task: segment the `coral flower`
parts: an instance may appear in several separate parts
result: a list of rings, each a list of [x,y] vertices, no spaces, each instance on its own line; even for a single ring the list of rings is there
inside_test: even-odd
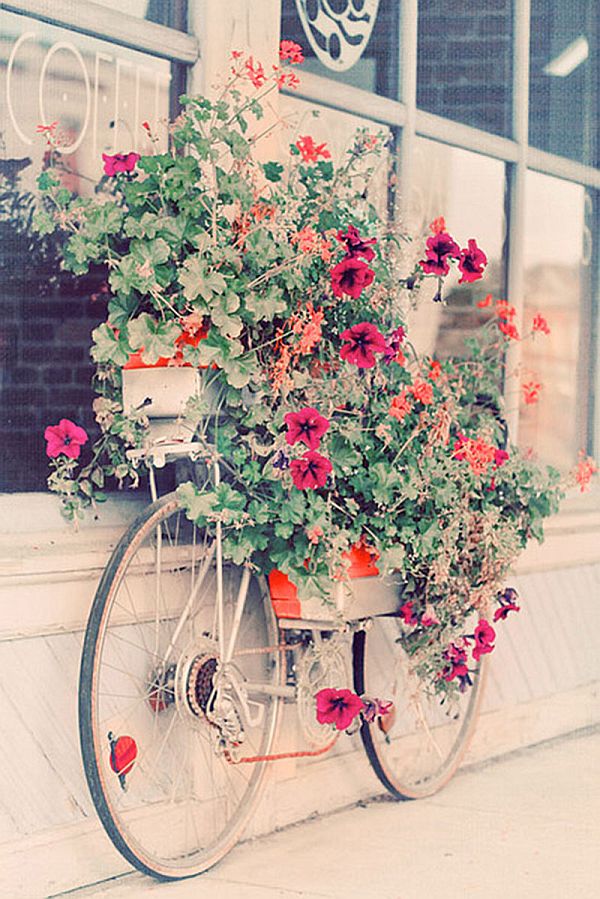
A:
[[[254,63],[254,58],[250,55],[245,63],[246,76],[255,88],[259,88],[263,86],[267,80],[264,69],[261,63],[259,62]]]
[[[355,226],[350,225],[346,232],[338,231],[336,236],[339,241],[346,243],[348,255],[357,257],[362,256],[368,263],[374,258],[375,254],[372,248],[377,242],[376,238],[372,238],[366,240],[361,237],[358,230]]]
[[[458,263],[458,267],[462,274],[459,283],[472,282],[480,279],[483,275],[483,270],[487,263],[487,258],[485,254],[477,245],[475,239],[469,239],[467,248],[461,249]]]
[[[581,492],[584,492],[590,482],[593,475],[597,473],[598,469],[596,464],[592,457],[586,457],[583,451],[580,454],[579,461],[575,469],[574,477],[580,488]]]
[[[345,258],[330,270],[332,288],[334,295],[338,298],[345,294],[355,299],[359,298],[363,290],[373,282],[374,273],[365,262],[353,255]]]
[[[492,294],[487,294],[483,299],[478,301],[476,305],[479,308],[488,308],[492,303],[493,299]]]
[[[331,158],[331,154],[326,147],[326,143],[316,144],[311,136],[300,136],[294,145],[300,153],[304,162],[307,163],[317,162],[320,157],[327,159]]]
[[[81,446],[88,441],[88,436],[85,430],[71,421],[66,419],[61,419],[58,425],[48,426],[45,430],[44,436],[47,443],[46,453],[51,458],[55,458],[60,455],[65,455],[71,459],[76,459],[80,457]]]
[[[500,321],[498,325],[499,330],[503,333],[508,340],[513,340],[517,341],[521,339],[520,338],[518,331],[514,323],[507,321]]]
[[[360,368],[371,368],[376,364],[374,353],[384,353],[386,349],[386,343],[384,337],[375,326],[367,322],[363,322],[343,331],[340,336],[345,342],[340,351],[341,358]]]
[[[442,368],[441,363],[437,360],[432,360],[430,365],[430,369],[428,375],[430,379],[436,381],[441,376],[442,372]]]
[[[532,330],[535,332],[540,332],[549,335],[550,333],[550,329],[546,320],[542,315],[538,313],[534,317],[532,325]]]
[[[438,234],[446,231],[446,225],[444,216],[439,216],[432,221],[429,226],[430,229],[433,234]]]
[[[102,154],[102,158],[104,165],[104,173],[108,176],[114,176],[120,173],[129,173],[133,172],[141,155],[135,152],[130,152],[126,154],[117,153],[112,155]]]
[[[315,450],[319,447],[321,438],[329,428],[330,422],[315,409],[310,407],[306,407],[297,412],[289,412],[283,417],[288,429],[286,436],[286,440],[289,445],[293,445],[300,440],[311,450]]]
[[[296,488],[301,490],[308,489],[316,489],[324,486],[333,467],[329,459],[315,451],[308,451],[302,458],[293,460],[290,465],[290,469],[293,481]]]
[[[334,724],[337,730],[346,730],[364,707],[363,701],[354,693],[346,689],[338,689],[326,688],[321,690],[316,694],[317,716],[317,721],[322,724]]]
[[[426,259],[420,260],[419,264],[425,273],[441,276],[449,274],[449,259],[453,257],[458,257],[460,253],[460,249],[458,245],[448,233],[444,231],[438,231],[426,240]]]
[[[392,399],[388,414],[401,422],[412,409],[412,403],[407,390],[402,390],[400,394]]]
[[[304,58],[301,45],[291,40],[283,40],[280,42],[279,53],[280,61],[287,61],[291,64],[299,64],[303,62]]]
[[[417,378],[410,388],[416,400],[421,402],[424,405],[430,405],[433,401],[433,389],[431,384],[421,379]]]
[[[542,388],[541,383],[531,380],[521,385],[522,389],[524,402],[529,405],[537,403],[539,399],[539,393]]]

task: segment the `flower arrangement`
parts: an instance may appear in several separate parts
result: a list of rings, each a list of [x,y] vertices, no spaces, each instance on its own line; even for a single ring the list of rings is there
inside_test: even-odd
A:
[[[185,413],[196,428],[196,439],[225,461],[227,476],[220,485],[204,490],[189,482],[178,488],[189,517],[210,530],[218,520],[224,524],[223,554],[238,564],[249,561],[263,574],[276,568],[288,575],[301,595],[327,595],[332,579],[344,576],[344,551],[359,543],[377,555],[380,570],[399,569],[404,583],[399,605],[404,644],[418,675],[442,696],[469,686],[469,665],[494,649],[494,624],[519,608],[515,591],[503,584],[509,568],[530,538],[543,539],[542,520],[556,510],[566,483],[557,474],[507,445],[501,392],[506,344],[519,339],[513,306],[489,296],[480,302],[482,325],[461,358],[437,359],[417,354],[408,337],[404,313],[426,279],[436,280],[438,302],[452,265],[458,268],[461,284],[480,280],[488,260],[473,238],[457,243],[441,217],[433,222],[419,261],[408,274],[402,271],[405,237],[394,222],[383,221],[367,189],[385,154],[384,136],[360,130],[337,167],[327,146],[304,134],[291,144],[288,159],[261,163],[252,151],[271,126],[261,127],[263,103],[269,92],[298,82],[292,67],[301,61],[301,48],[283,41],[280,63],[270,77],[255,59],[234,52],[229,77],[217,99],[183,96],[184,111],[170,128],[171,152],[144,156],[128,152],[104,158],[106,174],[93,198],[73,197],[61,184],[59,158],[38,178],[44,201],[35,221],[43,234],[62,229],[64,267],[78,275],[100,266],[106,270],[107,320],[93,332],[92,356],[97,364],[95,414],[102,434],[90,450],[83,430],[64,419],[46,432],[51,463],[50,487],[61,495],[68,518],[102,498],[106,477],[138,483],[126,451],[143,443],[148,425],[144,407],[125,414],[120,391],[122,368],[136,352],[146,364],[191,365],[219,392],[226,416],[211,424],[204,399],[191,397]],[[321,697],[320,716],[340,726],[361,709],[329,695]],[[538,314],[528,336],[539,338],[550,329]],[[523,385],[525,400],[531,403],[542,386],[536,382]],[[582,458],[578,478],[589,480],[596,466]],[[474,613],[479,624],[465,633]]]

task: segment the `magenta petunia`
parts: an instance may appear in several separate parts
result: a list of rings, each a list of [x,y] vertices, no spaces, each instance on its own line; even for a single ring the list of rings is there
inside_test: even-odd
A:
[[[477,245],[475,239],[469,239],[467,248],[461,249],[458,263],[458,267],[462,274],[459,283],[469,283],[480,279],[483,275],[483,270],[487,264],[487,258],[485,254]]]
[[[415,616],[414,605],[412,601],[407,601],[399,608],[398,612],[399,616],[407,625],[412,626],[417,624],[417,620]]]
[[[303,443],[311,450],[315,450],[319,447],[321,438],[329,428],[330,422],[315,409],[311,407],[306,407],[297,412],[289,412],[283,417],[287,427],[286,441],[290,446],[299,441]]]
[[[104,165],[104,173],[108,176],[113,176],[120,173],[129,173],[133,172],[141,155],[135,152],[130,152],[126,154],[117,153],[112,155],[102,153],[102,158]]]
[[[308,451],[302,458],[293,460],[290,465],[290,469],[293,482],[296,487],[301,490],[310,489],[316,489],[325,485],[328,476],[331,472],[333,467],[329,459],[315,451]]]
[[[520,611],[520,606],[515,603],[508,603],[503,605],[494,611],[493,621],[496,622],[500,620],[505,620],[510,612],[512,611],[516,612]]]
[[[337,730],[346,730],[363,709],[364,704],[360,697],[346,689],[325,688],[316,693],[317,721],[322,724],[334,724]]]
[[[426,256],[424,260],[420,260],[419,264],[426,274],[433,274],[439,276],[447,275],[449,272],[449,260],[453,257],[457,258],[460,253],[460,249],[458,245],[447,232],[443,231],[433,235],[426,240]]]
[[[492,626],[484,619],[480,619],[474,633],[475,646],[473,648],[473,657],[477,662],[483,654],[487,654],[492,652],[494,648],[493,642],[496,636],[496,633]]]
[[[363,322],[343,331],[340,336],[345,342],[340,351],[341,358],[360,368],[371,368],[376,364],[375,353],[385,353],[387,348],[386,342],[384,337],[375,326],[367,322]]]
[[[354,256],[348,256],[330,270],[331,282],[334,295],[339,298],[345,294],[355,299],[359,298],[363,290],[373,282],[374,273],[365,262]]]
[[[55,458],[60,455],[65,455],[72,459],[76,459],[80,457],[81,446],[88,441],[88,436],[85,430],[68,419],[61,419],[58,425],[48,426],[45,430],[44,437],[47,442],[46,453],[51,458]]]
[[[448,647],[444,653],[444,658],[447,663],[442,672],[443,679],[449,682],[457,677],[459,680],[468,679],[467,655],[465,650],[452,643]]]
[[[509,458],[509,453],[502,449],[496,449],[494,453],[494,465],[498,468],[505,464]]]
[[[363,239],[355,226],[349,225],[346,232],[338,231],[336,236],[339,241],[346,244],[348,256],[357,257],[363,256],[368,263],[374,258],[375,254],[372,247],[377,243],[377,238]]]

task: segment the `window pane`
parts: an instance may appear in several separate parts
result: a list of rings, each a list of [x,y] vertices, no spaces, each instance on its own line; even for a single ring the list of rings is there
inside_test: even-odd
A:
[[[302,46],[306,60],[302,66],[303,70],[391,98],[398,99],[399,79],[399,22],[400,0],[283,0],[281,34],[283,39],[294,40]]]
[[[168,117],[169,62],[0,10],[0,29],[4,37],[0,47],[0,120],[3,124],[0,147],[0,384],[0,490],[43,489],[47,470],[43,436],[45,426],[65,417],[77,420],[86,427],[92,425],[90,380],[92,372],[88,351],[91,331],[107,314],[102,299],[90,299],[98,290],[98,278],[74,283],[59,272],[57,253],[42,252],[42,243],[26,224],[31,213],[31,194],[47,148],[44,136],[35,132],[37,124],[57,121],[58,136],[67,147],[64,163],[72,170],[66,183],[72,190],[89,191],[102,171],[101,152],[137,150],[152,152],[140,122],[147,119],[165,148],[166,128],[159,123]]]
[[[590,235],[585,229],[586,209],[589,202],[583,187],[534,172],[528,172],[526,193],[525,288],[524,334],[529,332],[534,315],[539,311],[547,320],[552,333],[523,341],[521,383],[538,382],[543,384],[537,404],[526,405],[522,397],[519,438],[522,447],[533,447],[543,460],[564,470],[572,465],[580,448],[585,448],[589,362],[589,328],[585,327],[583,317],[589,307]]]
[[[511,128],[512,32],[512,0],[483,0],[469,4],[461,0],[419,0],[418,42],[417,104],[423,110],[498,134],[509,135]]]
[[[530,71],[530,143],[541,149],[593,165],[598,164],[598,85],[600,77],[598,55],[599,8],[597,0],[532,0]]]
[[[416,162],[411,193],[411,208],[408,225],[414,243],[414,262],[422,257],[425,239],[430,234],[429,223],[439,215],[444,215],[448,230],[461,247],[465,247],[469,238],[474,238],[487,255],[488,263],[483,279],[472,284],[458,285],[459,274],[453,267],[445,282],[444,294],[447,305],[425,302],[420,304],[409,329],[414,343],[421,352],[434,353],[440,357],[463,352],[465,338],[482,324],[480,312],[475,306],[476,301],[489,292],[501,297],[504,276],[502,262],[505,225],[504,210],[505,175],[503,163],[477,154],[424,139],[416,139]],[[438,281],[432,278],[424,293],[424,300],[434,296]]]
[[[99,4],[119,12],[125,12],[129,15],[152,22],[183,31],[187,31],[187,0],[129,0],[125,9],[122,0],[94,0]]]

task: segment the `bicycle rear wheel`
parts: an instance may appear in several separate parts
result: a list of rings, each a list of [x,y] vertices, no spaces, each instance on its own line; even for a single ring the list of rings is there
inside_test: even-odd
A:
[[[402,626],[396,617],[373,618],[370,630],[355,632],[353,643],[354,688],[357,693],[393,701],[393,710],[389,721],[383,720],[384,731],[378,720],[370,724],[363,722],[360,733],[370,763],[380,781],[391,794],[399,799],[418,799],[434,794],[448,782],[461,763],[474,730],[482,696],[486,667],[483,660],[479,663],[471,686],[455,700],[440,705],[440,697],[429,695],[410,670],[408,657],[398,641]]]
[[[174,493],[147,507],[119,542],[104,573],[91,610],[84,643],[79,686],[80,739],[86,777],[97,812],[111,841],[129,862],[143,872],[167,880],[197,875],[217,862],[236,843],[254,807],[264,775],[265,762],[234,765],[236,754],[253,757],[268,754],[274,737],[280,700],[267,691],[281,680],[277,626],[262,582],[250,577],[245,567],[223,566],[224,612],[220,641],[214,545],[204,532],[188,521]],[[246,600],[231,663],[223,666],[221,647],[229,643],[237,597],[247,587]]]

